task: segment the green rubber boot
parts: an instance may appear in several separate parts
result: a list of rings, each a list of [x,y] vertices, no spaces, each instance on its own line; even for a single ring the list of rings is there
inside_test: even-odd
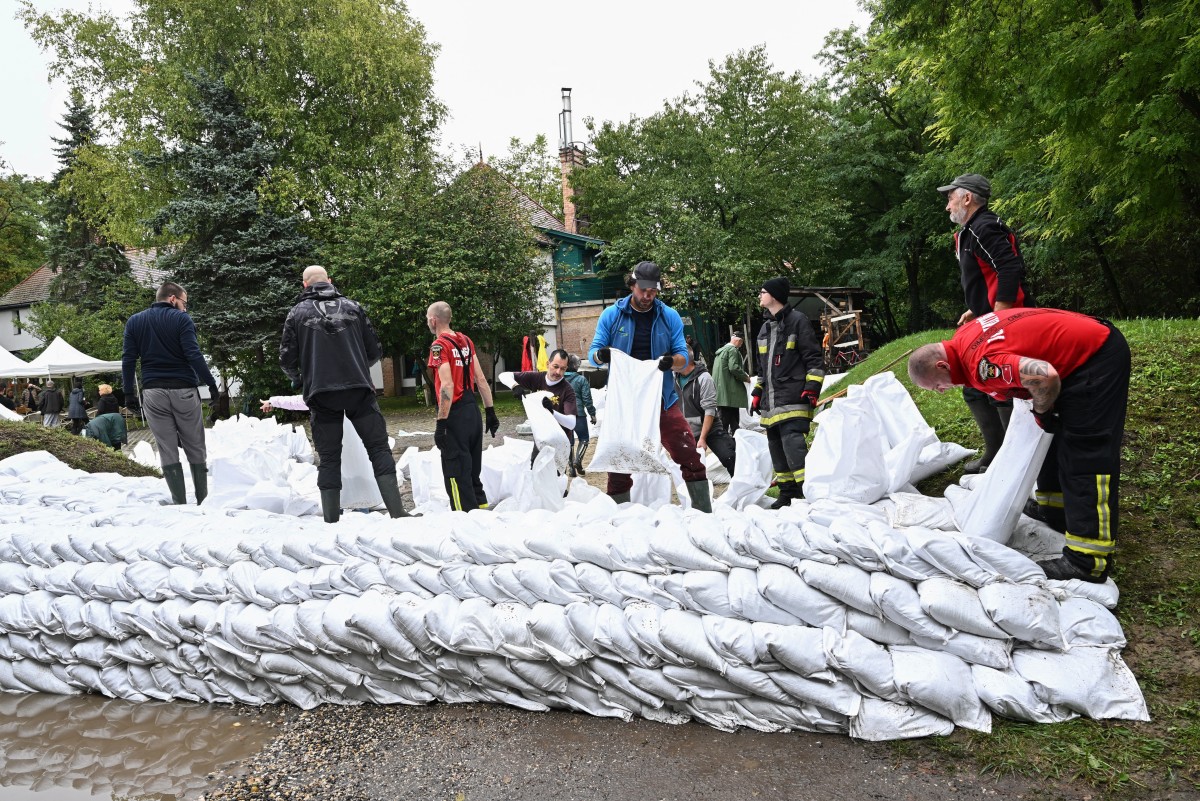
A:
[[[686,488],[692,504],[692,507],[704,513],[712,513],[711,498],[709,483],[707,479],[694,481],[686,482]]]
[[[161,466],[164,478],[168,486],[172,499],[173,505],[181,505],[186,504],[186,488],[182,463],[175,463]]]
[[[320,493],[321,505],[325,523],[336,523],[340,518],[340,489],[321,489]]]
[[[208,494],[208,476],[206,464],[191,463],[190,465],[197,505],[201,505]]]

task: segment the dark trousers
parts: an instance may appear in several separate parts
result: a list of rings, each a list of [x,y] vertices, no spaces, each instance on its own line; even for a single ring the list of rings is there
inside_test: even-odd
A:
[[[374,391],[366,388],[319,392],[306,401],[310,410],[310,419],[313,442],[319,458],[317,488],[325,490],[340,490],[342,486],[341,462],[342,458],[343,418],[348,419],[365,446],[375,476],[394,475],[397,469],[388,444],[385,420],[379,408]]]
[[[722,465],[732,478],[735,467],[736,444],[732,435],[724,428],[715,423],[710,430],[706,442],[710,450],[715,454]]]
[[[737,407],[718,406],[718,417],[731,438],[740,427],[741,415],[741,408]]]
[[[481,481],[481,471],[483,426],[481,416],[473,393],[464,392],[460,399],[452,405],[447,418],[447,432],[450,446],[441,452],[441,463],[445,487],[453,510],[462,511],[487,507],[488,503]]]
[[[681,402],[678,401],[669,408],[662,411],[660,415],[660,440],[671,457],[680,467],[684,480],[688,482],[707,479],[705,467],[697,449],[694,436],[681,411]],[[612,495],[627,493],[631,490],[633,481],[629,474],[609,472],[607,480],[607,494]]]
[[[576,425],[574,431],[577,440],[581,445],[590,441],[590,435],[588,419],[585,415],[578,415],[576,419]]]
[[[1131,363],[1129,346],[1119,330],[1109,324],[1110,334],[1104,345],[1084,364],[1064,380],[1055,408],[1060,418],[1061,430],[1055,434],[1037,481],[1038,501],[1049,524],[1066,534],[1068,549],[1084,564],[1091,563],[1091,569],[1099,576],[1114,551],[1119,519],[1120,455],[1125,424]]]
[[[776,483],[780,486],[781,490],[786,488],[795,493],[795,497],[800,497],[805,476],[805,465],[807,448],[805,436],[809,430],[812,421],[806,418],[790,418],[779,421],[765,428]]]

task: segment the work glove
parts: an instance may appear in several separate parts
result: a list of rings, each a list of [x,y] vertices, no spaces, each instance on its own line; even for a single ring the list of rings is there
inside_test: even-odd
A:
[[[452,456],[452,449],[448,432],[448,420],[444,419],[440,419],[436,421],[434,437],[434,443],[444,456]]]
[[[598,364],[604,364],[610,361],[611,356],[609,347],[603,347],[598,349],[594,355],[593,361],[594,361]]]
[[[141,405],[138,396],[135,394],[131,394],[126,397],[125,407],[131,412],[136,413],[140,411]]]
[[[801,393],[800,397],[802,403],[806,403],[815,408],[819,398],[819,393],[814,390],[806,390]]]
[[[1053,409],[1042,412],[1033,411],[1033,416],[1040,427],[1047,433],[1054,434],[1061,430],[1061,420],[1059,414]]]
[[[529,393],[529,390],[522,386],[518,384],[512,387],[511,391],[514,398],[519,399],[523,398],[525,395]]]
[[[554,404],[550,397],[549,396],[542,398],[542,406],[548,411],[554,412]]]
[[[750,414],[755,415],[759,415],[759,408],[761,399],[761,395],[753,395],[751,399],[750,406]]]
[[[597,425],[597,418],[595,415],[591,415],[590,418],[590,424],[594,426]]]
[[[498,418],[493,407],[489,406],[485,408],[485,416],[486,418],[485,429],[494,439],[500,426]]]
[[[663,355],[658,361],[658,369],[664,372],[668,372],[672,370],[673,366],[674,358],[672,355]]]

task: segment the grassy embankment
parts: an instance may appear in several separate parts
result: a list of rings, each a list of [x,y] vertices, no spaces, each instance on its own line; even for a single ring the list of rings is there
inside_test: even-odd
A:
[[[1122,592],[1117,612],[1129,641],[1124,657],[1141,682],[1153,719],[1148,723],[1077,721],[1051,726],[1022,724],[997,718],[990,736],[961,730],[948,738],[895,744],[898,757],[931,756],[955,768],[980,773],[1013,773],[1088,783],[1108,796],[1157,798],[1170,788],[1200,789],[1200,623],[1194,610],[1200,607],[1200,376],[1193,367],[1200,362],[1200,321],[1135,320],[1118,324],[1132,345],[1133,365],[1128,420],[1123,453],[1121,527],[1114,576]],[[72,466],[93,472],[111,471],[127,475],[156,475],[95,442],[31,424],[0,422],[0,459],[25,450],[48,450]],[[920,410],[942,439],[978,447],[978,433],[958,394],[912,392]],[[833,389],[862,381],[910,348],[948,336],[950,331],[914,335],[880,348]],[[926,481],[920,489],[933,495],[958,478],[958,467]],[[414,398],[383,399],[386,412],[417,410]],[[516,412],[516,402],[504,392],[497,400],[499,413]],[[903,359],[891,368],[911,391]]]

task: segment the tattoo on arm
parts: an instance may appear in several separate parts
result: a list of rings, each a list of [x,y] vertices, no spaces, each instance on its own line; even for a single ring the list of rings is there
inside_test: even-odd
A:
[[[1021,384],[1030,394],[1035,411],[1043,412],[1052,409],[1061,390],[1061,380],[1059,375],[1052,365],[1043,360],[1021,357],[1019,365],[1019,371]]]

